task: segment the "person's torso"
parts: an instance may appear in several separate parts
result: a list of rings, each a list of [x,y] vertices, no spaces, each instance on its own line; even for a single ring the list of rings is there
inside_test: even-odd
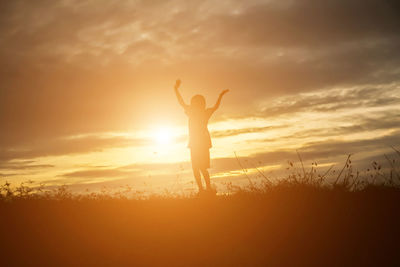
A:
[[[206,147],[211,148],[211,140],[207,125],[210,117],[210,112],[207,110],[195,111],[197,110],[189,110],[188,114],[189,120],[189,147]]]

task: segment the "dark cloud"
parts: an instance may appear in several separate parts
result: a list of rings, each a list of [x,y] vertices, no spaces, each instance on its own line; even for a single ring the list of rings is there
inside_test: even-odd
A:
[[[249,133],[254,133],[263,132],[269,130],[281,129],[282,128],[288,127],[287,125],[283,125],[281,126],[271,126],[259,127],[249,128],[233,129],[218,131],[212,131],[211,134],[212,137],[217,138],[232,136]]]
[[[54,167],[54,165],[48,164],[35,164],[34,165],[35,161],[29,160],[24,160],[26,161],[16,162],[0,162],[0,169],[15,170],[20,170],[37,169],[50,168]]]
[[[147,140],[122,137],[104,137],[93,135],[89,136],[69,138],[67,137],[47,140],[43,140],[29,145],[15,148],[16,147],[6,147],[0,150],[0,163],[14,159],[27,159],[40,157],[53,156],[88,153],[91,152],[97,152],[112,148],[119,147],[139,146],[148,143]],[[3,163],[0,168],[10,166],[15,163]]]
[[[393,132],[394,133],[377,138],[352,141],[341,141],[333,139],[319,142],[311,142],[304,145],[299,149],[304,160],[322,160],[348,154],[364,153],[377,150],[378,149],[389,149],[393,145],[400,143],[400,131]],[[286,160],[295,158],[297,152],[281,151],[276,152],[255,154],[254,157],[266,161],[275,163],[284,161],[283,157],[287,156]]]
[[[385,113],[375,118],[368,118],[350,117],[349,121],[353,119],[354,125],[348,126],[342,126],[313,129],[308,130],[296,131],[289,135],[282,136],[278,135],[274,138],[262,139],[263,140],[254,139],[247,142],[272,142],[276,141],[302,139],[306,138],[319,137],[327,137],[344,136],[350,134],[354,134],[363,132],[367,132],[379,130],[400,130],[400,115],[396,113]]]
[[[6,173],[0,173],[0,177],[2,178],[6,178],[12,176],[16,176],[20,174],[16,173],[10,173],[4,174]]]
[[[299,1],[278,1],[254,6],[238,14],[220,16],[210,21],[216,24],[217,34],[225,42],[249,45],[294,46],[309,46],[313,47],[320,46],[335,46],[341,43],[360,40],[398,37],[398,29],[400,25],[398,14],[400,7],[398,1],[392,0],[387,1],[369,0],[364,1],[356,0],[330,0],[321,2],[316,0],[301,0]]]
[[[291,96],[279,99],[277,104],[272,103],[262,110],[261,117],[276,117],[276,116],[292,114],[299,112],[327,112],[364,107],[381,107],[387,105],[400,104],[400,98],[392,94],[398,90],[397,86],[393,87],[379,88],[373,88],[369,87],[343,90],[327,90],[325,94],[319,94],[303,96]]]
[[[147,178],[151,177],[153,183],[155,178],[160,180],[164,180],[172,177],[176,179],[176,174],[182,172],[185,170],[191,169],[191,166],[189,162],[178,162],[174,163],[166,163],[132,164],[124,166],[113,168],[100,168],[98,167],[94,168],[86,167],[81,170],[71,172],[67,172],[57,176],[67,183],[68,179],[75,178],[80,179],[80,182],[89,181],[96,178],[114,178],[116,183],[123,181],[130,183],[142,178]],[[167,173],[158,173],[156,177],[152,177],[152,172],[156,172],[158,171],[163,171]]]

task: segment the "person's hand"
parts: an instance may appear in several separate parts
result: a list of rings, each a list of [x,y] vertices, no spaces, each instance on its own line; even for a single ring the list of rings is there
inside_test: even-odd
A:
[[[219,94],[222,96],[230,91],[231,90],[227,89],[223,91]]]
[[[174,87],[176,91],[178,89],[181,83],[181,80],[179,79],[177,79]]]

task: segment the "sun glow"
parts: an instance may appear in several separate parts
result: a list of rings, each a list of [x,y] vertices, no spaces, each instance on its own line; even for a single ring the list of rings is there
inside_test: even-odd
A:
[[[168,127],[160,127],[154,131],[153,139],[155,140],[157,144],[162,145],[167,145],[172,143],[173,139],[173,134],[172,130]]]

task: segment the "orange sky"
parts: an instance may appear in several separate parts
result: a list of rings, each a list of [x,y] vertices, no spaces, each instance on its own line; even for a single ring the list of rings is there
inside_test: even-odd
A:
[[[231,90],[210,122],[209,127],[213,139],[211,175],[215,184],[227,180],[239,183],[244,178],[234,152],[251,172],[255,166],[274,177],[279,177],[288,160],[296,160],[296,148],[308,163],[315,160],[324,166],[343,163],[348,153],[353,153],[358,167],[363,168],[399,144],[400,64],[398,5],[396,1],[334,1],[232,1],[111,1],[7,1],[1,4],[0,72],[2,84],[0,88],[0,182],[19,183],[28,179],[52,185],[70,184],[80,188],[105,185],[110,186],[129,184],[138,188],[175,190],[182,186],[193,187],[186,136],[186,117],[177,103],[173,91],[175,79],[182,78],[181,92],[187,102],[196,92],[205,95],[209,105],[214,104],[220,91],[227,88]]]

